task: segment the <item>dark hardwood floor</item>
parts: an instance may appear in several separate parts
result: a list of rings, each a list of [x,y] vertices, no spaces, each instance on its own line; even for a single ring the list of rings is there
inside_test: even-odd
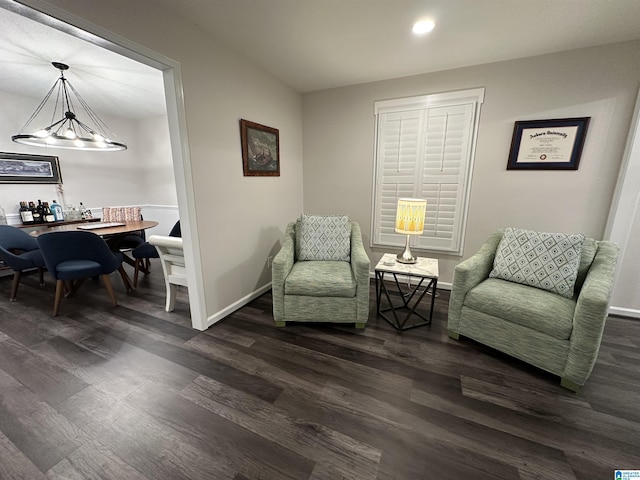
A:
[[[615,469],[640,469],[640,321],[612,317],[608,321],[598,362],[587,385],[576,395],[560,387],[557,378],[473,342],[449,340],[446,333],[447,291],[439,291],[432,325],[398,333],[375,315],[374,285],[371,289],[371,317],[366,329],[357,330],[350,326],[298,325],[277,329],[272,321],[270,293],[264,295],[203,333],[191,329],[186,289],[180,289],[175,313],[164,312],[164,287],[160,265],[154,261],[151,275],[141,280],[137,291],[127,296],[118,275],[111,276],[121,306],[113,308],[101,283],[88,281],[74,299],[63,299],[60,317],[51,317],[55,285],[48,276],[45,288],[38,287],[37,274],[26,274],[16,303],[8,303],[11,278],[0,278],[0,479],[147,479],[322,480],[351,479],[408,480],[453,478],[480,479],[611,479]]]

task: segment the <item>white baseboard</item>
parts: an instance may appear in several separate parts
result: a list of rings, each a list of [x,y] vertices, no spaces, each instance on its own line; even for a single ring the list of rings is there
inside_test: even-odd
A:
[[[208,317],[206,322],[207,328],[211,326],[262,295],[271,289],[272,283],[270,282],[256,290],[216,313]],[[438,289],[451,290],[451,284],[446,282],[438,282]],[[398,280],[406,281],[408,277],[398,275]],[[371,278],[374,278],[374,274],[371,272]]]
[[[272,283],[270,282],[263,286],[216,313],[208,317],[206,321],[207,323],[207,328],[211,326],[257,298],[271,289]]]
[[[632,318],[640,319],[640,310],[620,307],[611,306],[609,310],[609,314],[614,315]]]

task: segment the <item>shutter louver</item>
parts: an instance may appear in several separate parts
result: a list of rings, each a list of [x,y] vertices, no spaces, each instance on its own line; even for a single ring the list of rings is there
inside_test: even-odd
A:
[[[386,244],[396,244],[399,235],[395,233],[395,219],[397,198],[411,196],[414,192],[415,179],[418,171],[416,161],[418,155],[420,111],[385,114],[381,116],[379,143],[380,158],[377,189],[378,197],[377,202],[379,213],[378,222],[379,228],[375,243]]]

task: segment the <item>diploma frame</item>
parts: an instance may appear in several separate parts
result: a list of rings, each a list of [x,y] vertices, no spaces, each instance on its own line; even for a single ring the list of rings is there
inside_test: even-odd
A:
[[[543,120],[521,121],[515,122],[508,162],[507,170],[523,169],[532,170],[577,170],[580,161],[590,117]]]

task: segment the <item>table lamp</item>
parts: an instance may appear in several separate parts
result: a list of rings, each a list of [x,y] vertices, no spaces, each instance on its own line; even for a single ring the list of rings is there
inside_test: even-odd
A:
[[[423,232],[427,201],[423,199],[411,198],[398,198],[395,226],[395,233],[406,234],[406,245],[403,253],[397,255],[397,261],[401,263],[411,264],[416,263],[417,259],[412,254],[410,247],[410,235],[421,235]]]

